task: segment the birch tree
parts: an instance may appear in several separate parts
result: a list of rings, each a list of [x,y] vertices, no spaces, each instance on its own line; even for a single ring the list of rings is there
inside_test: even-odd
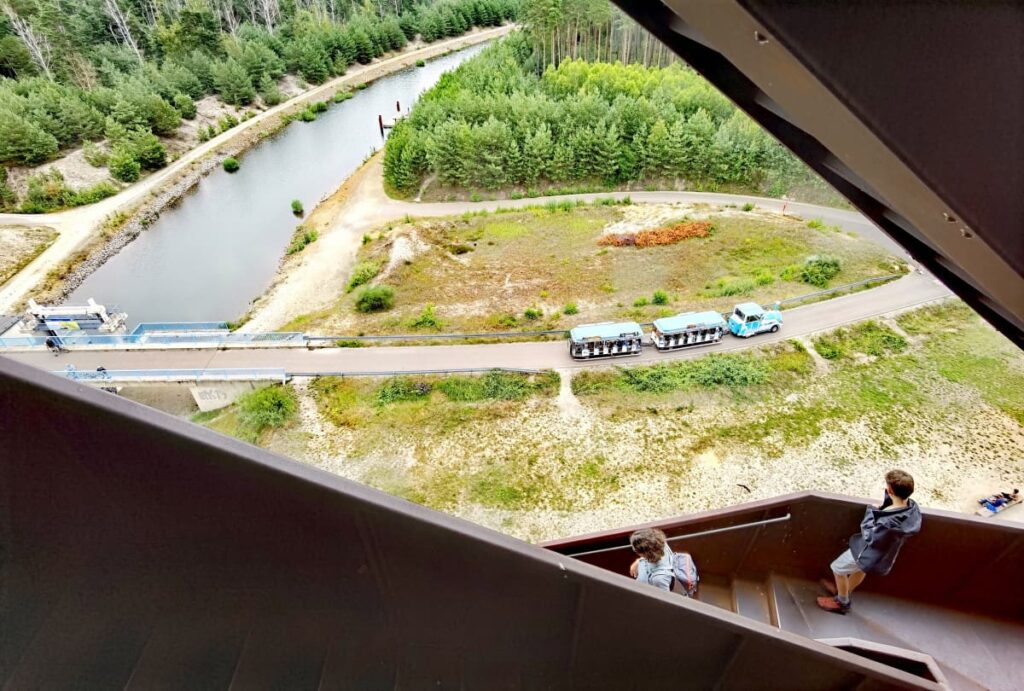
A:
[[[35,64],[45,75],[49,79],[53,81],[54,77],[51,67],[51,49],[50,44],[46,36],[40,33],[36,33],[27,20],[19,15],[10,4],[4,1],[0,3],[0,7],[8,19],[15,33],[22,42]]]
[[[127,17],[120,7],[117,0],[104,0],[103,10],[113,24],[117,35],[124,44],[133,52],[140,63],[143,63],[143,56],[132,34]]]

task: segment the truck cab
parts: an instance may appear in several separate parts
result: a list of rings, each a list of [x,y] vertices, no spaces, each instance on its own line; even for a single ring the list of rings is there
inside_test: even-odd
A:
[[[778,302],[769,310],[756,303],[749,302],[736,305],[728,321],[729,328],[732,334],[739,337],[748,337],[765,332],[777,332],[783,322]]]

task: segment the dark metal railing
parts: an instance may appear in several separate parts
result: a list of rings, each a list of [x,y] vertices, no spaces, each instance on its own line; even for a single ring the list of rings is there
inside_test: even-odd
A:
[[[667,538],[666,542],[671,543],[677,541],[749,528],[784,522],[790,520],[792,514],[788,513],[786,515],[763,520],[723,527]],[[630,544],[621,545],[593,550],[573,553],[569,556],[578,557],[626,549],[630,549]]]

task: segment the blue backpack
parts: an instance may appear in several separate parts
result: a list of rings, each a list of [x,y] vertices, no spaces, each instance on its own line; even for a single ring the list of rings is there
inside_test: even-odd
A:
[[[695,563],[690,554],[685,552],[674,552],[672,559],[673,574],[676,580],[683,590],[686,597],[694,597],[699,583],[699,577]]]

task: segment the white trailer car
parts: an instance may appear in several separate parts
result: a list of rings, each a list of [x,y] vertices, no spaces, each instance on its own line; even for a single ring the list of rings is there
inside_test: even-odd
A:
[[[639,355],[642,350],[643,331],[637,322],[605,322],[596,324],[586,324],[570,329],[570,355],[575,359],[588,359],[598,357],[608,357],[632,355]]]
[[[653,322],[652,342],[658,350],[668,350],[693,346],[714,344],[720,342],[723,336],[728,330],[727,322],[720,313],[712,311],[695,313],[685,313],[670,317],[658,319]]]

